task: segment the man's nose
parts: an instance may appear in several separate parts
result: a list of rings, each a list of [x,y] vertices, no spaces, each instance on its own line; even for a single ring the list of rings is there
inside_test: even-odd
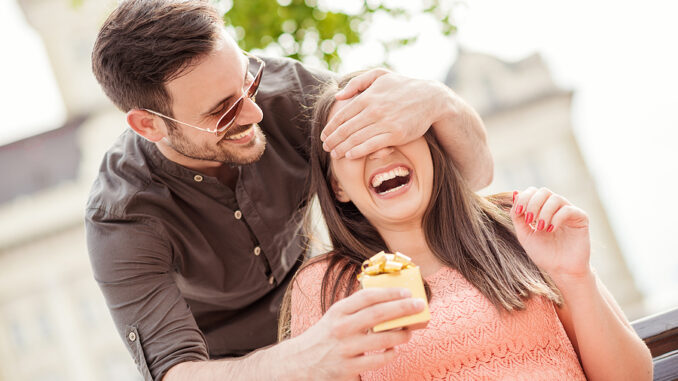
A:
[[[263,113],[260,107],[250,98],[246,97],[243,101],[244,103],[241,111],[237,117],[235,124],[238,125],[247,125],[255,123],[259,123],[263,118]]]
[[[394,151],[393,147],[389,146],[387,147],[381,148],[373,152],[368,155],[368,159],[379,159],[387,156],[393,152]]]

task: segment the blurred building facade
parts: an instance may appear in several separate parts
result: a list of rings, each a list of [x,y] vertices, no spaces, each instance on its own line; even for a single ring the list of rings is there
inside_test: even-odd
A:
[[[93,279],[86,251],[83,220],[85,200],[103,154],[115,138],[125,127],[124,117],[103,95],[91,74],[90,52],[98,28],[115,1],[86,1],[76,10],[66,0],[18,0],[28,21],[42,36],[69,115],[67,124],[53,131],[0,147],[0,171],[4,179],[14,179],[0,194],[0,380],[57,381],[140,380],[132,361],[114,328],[103,299]],[[600,274],[631,318],[642,315],[642,301],[614,238],[572,133],[570,118],[571,93],[555,87],[545,66],[536,55],[516,64],[507,64],[486,56],[462,53],[450,73],[448,83],[479,110],[486,123],[495,160],[495,180],[489,191],[512,190],[531,185],[545,185],[566,196],[589,212],[593,223],[594,263]]]
[[[573,132],[571,118],[573,92],[556,87],[548,68],[539,55],[535,54],[517,62],[507,63],[489,55],[467,52],[462,49],[444,81],[479,112],[487,128],[489,145],[494,159],[495,166],[493,183],[481,193],[486,194],[524,189],[530,186],[546,187],[562,195],[574,204],[586,211],[590,218],[592,247],[592,263],[600,277],[622,307],[631,320],[644,315],[643,297],[639,291],[622,254],[598,195],[592,178],[581,153]]]
[[[28,22],[42,38],[68,113],[65,125],[51,131],[0,147],[0,173],[8,180],[0,191],[0,348],[0,381],[113,381],[140,380],[134,364],[115,329],[102,296],[93,278],[87,255],[83,220],[85,201],[103,154],[124,127],[124,116],[113,107],[103,94],[90,71],[90,55],[96,31],[116,1],[84,1],[80,7],[74,8],[71,1],[53,0],[23,0],[18,2]]]

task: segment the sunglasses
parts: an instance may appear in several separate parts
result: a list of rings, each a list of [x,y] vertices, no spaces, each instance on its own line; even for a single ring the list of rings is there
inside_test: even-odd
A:
[[[233,126],[243,107],[245,99],[249,97],[254,103],[265,65],[264,61],[257,57],[248,53],[244,52],[246,56],[254,59],[254,62],[250,61],[247,71],[250,72],[256,70],[253,81],[243,93],[228,110],[226,110],[218,120],[214,129],[198,127],[184,122],[179,121],[163,114],[149,109],[142,109],[148,112],[167,119],[202,131],[216,134],[220,134]]]

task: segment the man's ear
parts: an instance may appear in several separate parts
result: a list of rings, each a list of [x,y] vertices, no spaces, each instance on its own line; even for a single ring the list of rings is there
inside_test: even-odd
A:
[[[346,193],[336,179],[332,175],[331,180],[331,185],[334,193],[337,200],[341,202],[347,202],[351,201],[347,194]]]
[[[137,133],[151,142],[158,142],[166,136],[166,125],[160,120],[160,118],[146,111],[138,109],[133,109],[128,111],[126,117],[128,125]]]

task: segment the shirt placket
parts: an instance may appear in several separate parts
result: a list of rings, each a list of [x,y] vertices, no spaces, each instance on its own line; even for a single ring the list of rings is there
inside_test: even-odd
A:
[[[253,248],[251,254],[259,258],[265,269],[265,275],[268,280],[268,284],[273,287],[276,283],[276,277],[274,276],[271,264],[267,255],[267,251],[263,249],[264,244],[256,233],[261,230],[256,226],[252,226],[262,219],[257,214],[255,209],[251,207],[251,201],[242,184],[243,180],[242,171],[242,166],[239,170],[239,174],[235,192],[233,194],[235,203],[237,208],[234,212],[234,218],[245,224],[249,232],[253,242]]]
[[[280,260],[275,252],[269,239],[272,233],[264,223],[262,218],[254,206],[254,203],[246,189],[244,182],[248,180],[244,176],[241,169],[240,177],[236,186],[235,196],[243,214],[243,218],[247,218],[248,223],[247,225],[256,242],[254,255],[258,256],[262,260],[266,267],[269,287],[275,287],[284,275],[278,274],[281,270],[276,264],[275,268],[272,264]]]
[[[252,244],[250,254],[259,258],[264,268],[264,274],[267,278],[270,285],[275,284],[275,278],[272,274],[272,269],[267,257],[265,255],[261,255],[263,251],[258,238],[248,220],[243,210],[240,206],[238,200],[237,192],[231,191],[229,187],[223,184],[214,178],[208,178],[214,182],[213,186],[215,187],[220,195],[221,202],[233,211],[232,217],[238,222],[243,224],[247,229]],[[199,184],[205,181],[205,177],[199,174],[195,174],[192,179]],[[240,185],[241,181],[242,168],[239,168],[238,183],[237,181],[236,190]]]

